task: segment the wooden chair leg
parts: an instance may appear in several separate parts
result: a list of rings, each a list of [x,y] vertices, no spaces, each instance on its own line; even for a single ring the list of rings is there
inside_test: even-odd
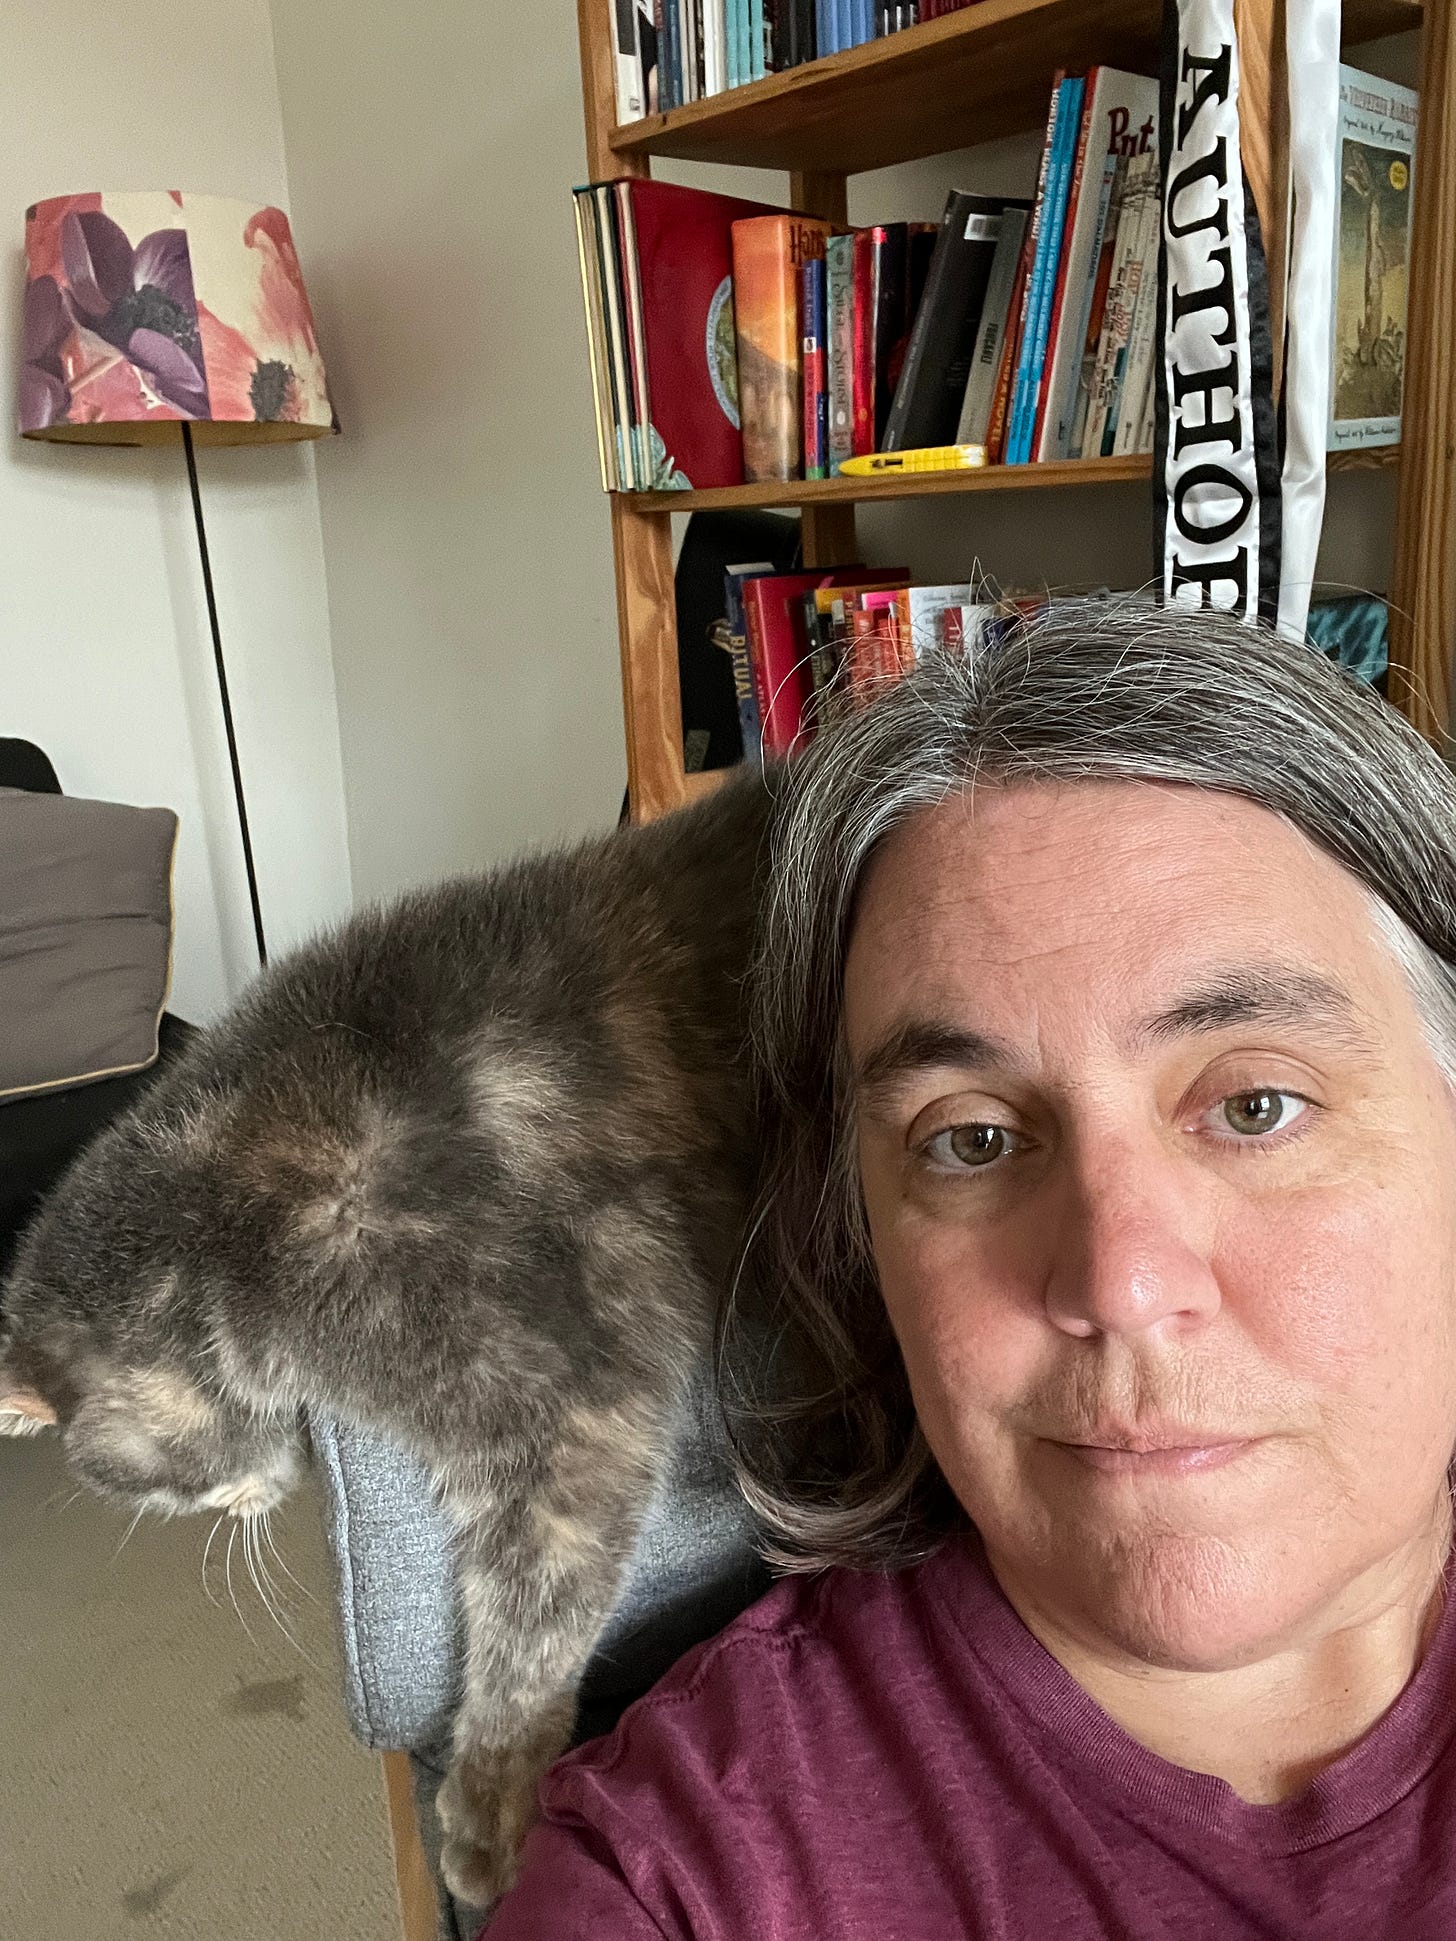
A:
[[[406,1752],[392,1752],[381,1755],[395,1865],[403,1941],[438,1941],[438,1907],[435,1887],[422,1845],[416,1813],[410,1761]]]

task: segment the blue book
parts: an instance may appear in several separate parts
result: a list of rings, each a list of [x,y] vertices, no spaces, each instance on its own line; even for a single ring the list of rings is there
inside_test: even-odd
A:
[[[853,45],[864,44],[876,37],[875,18],[875,0],[853,0]]]
[[[1029,463],[1034,435],[1039,387],[1044,364],[1072,170],[1079,131],[1084,83],[1079,77],[1060,83],[1041,225],[1031,275],[1031,290],[1026,329],[1020,351],[1007,449],[1007,463]]]
[[[805,480],[825,479],[828,469],[828,428],[829,412],[826,345],[827,321],[826,261],[822,258],[806,261],[801,268],[803,423],[803,464]]]
[[[748,12],[748,31],[749,35],[750,77],[754,80],[763,79],[766,73],[764,20],[764,0],[750,0]]]
[[[659,109],[665,112],[681,105],[680,80],[677,45],[679,39],[677,9],[674,1],[662,8],[662,23],[658,51]]]
[[[833,44],[833,8],[834,0],[815,0],[815,16],[816,58],[822,57],[834,51]]]
[[[750,13],[751,0],[738,0],[737,13],[738,57],[741,84],[746,85],[754,79],[751,46]]]
[[[746,0],[726,0],[725,17],[726,61],[726,84],[730,89],[742,85],[743,77],[740,70],[737,12],[739,4],[746,4]]]
[[[762,765],[761,723],[747,638],[746,614],[742,588],[744,580],[775,572],[770,562],[757,563],[729,568],[725,577],[725,615],[745,761],[755,765]]]

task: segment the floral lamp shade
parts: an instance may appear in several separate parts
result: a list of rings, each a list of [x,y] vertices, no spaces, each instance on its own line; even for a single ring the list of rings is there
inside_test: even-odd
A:
[[[80,195],[44,200],[27,210],[25,240],[27,273],[19,386],[19,429],[30,438],[113,444],[175,442],[179,421],[190,421],[198,444],[315,439],[336,428],[312,316],[287,218],[279,209],[242,201],[172,192]]]

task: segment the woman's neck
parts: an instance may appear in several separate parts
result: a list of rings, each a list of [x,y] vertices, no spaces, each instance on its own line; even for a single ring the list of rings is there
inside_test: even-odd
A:
[[[1272,1804],[1293,1797],[1364,1737],[1402,1693],[1424,1655],[1441,1613],[1444,1598],[1443,1547],[1423,1538],[1360,1579],[1295,1642],[1283,1643],[1255,1662],[1218,1670],[1168,1668],[1147,1663],[1062,1622],[990,1559],[998,1583],[1028,1629],[1114,1722],[1145,1748],[1182,1769],[1220,1777],[1251,1804]]]

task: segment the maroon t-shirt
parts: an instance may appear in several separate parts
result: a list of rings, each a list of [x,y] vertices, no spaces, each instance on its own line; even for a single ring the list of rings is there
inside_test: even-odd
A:
[[[955,1541],[926,1565],[891,1577],[845,1572],[780,1585],[717,1638],[687,1655],[611,1734],[561,1761],[544,1783],[545,1820],[529,1836],[521,1879],[488,1928],[489,1941],[983,1941],[1380,1941],[1454,1941],[1456,1926],[1456,1628],[1450,1600],[1424,1661],[1398,1701],[1362,1742],[1289,1803],[1251,1806],[1218,1779],[1185,1771],[1153,1755],[1124,1734],[1030,1634],[999,1591],[974,1540]]]

